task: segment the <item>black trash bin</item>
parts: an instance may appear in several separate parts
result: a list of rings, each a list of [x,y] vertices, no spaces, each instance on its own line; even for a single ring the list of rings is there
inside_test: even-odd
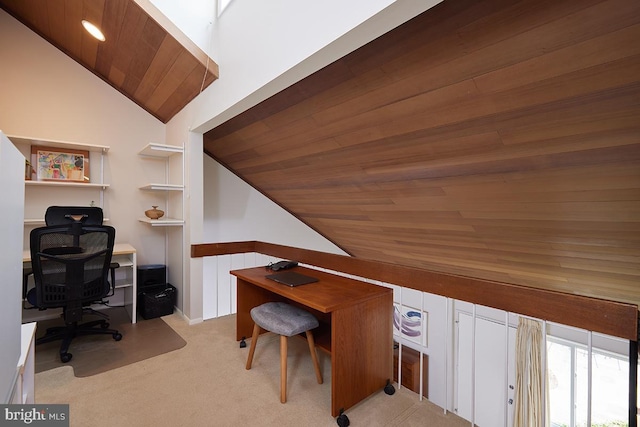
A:
[[[172,314],[176,303],[176,288],[169,283],[166,283],[166,266],[162,264],[138,265],[137,272],[137,283],[138,293],[137,295],[138,311],[144,319],[150,319],[166,315]]]
[[[167,282],[166,284],[161,284],[145,286],[145,289],[139,293],[138,302],[138,310],[144,319],[150,319],[172,314],[176,303],[176,288]]]

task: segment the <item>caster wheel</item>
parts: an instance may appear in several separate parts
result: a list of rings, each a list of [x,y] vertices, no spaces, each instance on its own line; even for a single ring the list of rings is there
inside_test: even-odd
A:
[[[350,421],[346,414],[345,415],[341,409],[340,414],[339,416],[338,416],[336,421],[339,426],[342,427],[347,427],[350,425]]]
[[[247,338],[243,336],[239,344],[239,347],[242,348],[246,348],[247,345],[245,339]]]
[[[384,392],[388,395],[392,395],[395,393],[395,389],[394,387],[388,379],[385,387],[384,388]]]
[[[109,328],[110,324],[108,322],[104,322],[106,323],[103,323],[100,325],[102,329],[106,329]]]
[[[122,334],[118,333],[114,333],[113,335],[113,339],[116,341],[120,341],[122,338]]]
[[[60,355],[60,359],[62,363],[66,363],[70,361],[72,358],[72,354],[70,353],[63,353],[61,354]]]

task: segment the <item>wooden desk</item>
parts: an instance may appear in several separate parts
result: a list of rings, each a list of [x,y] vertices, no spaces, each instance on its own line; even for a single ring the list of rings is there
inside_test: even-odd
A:
[[[294,271],[318,278],[318,282],[292,288],[264,278],[272,272],[262,267],[231,271],[237,278],[237,341],[252,335],[253,322],[249,314],[252,308],[268,301],[285,301],[300,306],[316,315],[321,324],[314,332],[316,346],[331,355],[331,416],[339,416],[341,409],[346,410],[371,394],[383,388],[392,377],[393,355],[392,317],[393,313],[393,293],[392,289],[297,266]]]

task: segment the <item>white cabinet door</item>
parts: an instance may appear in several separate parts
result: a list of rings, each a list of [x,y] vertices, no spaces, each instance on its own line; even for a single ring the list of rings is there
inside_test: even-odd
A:
[[[473,317],[467,313],[458,312],[458,330],[457,339],[456,406],[458,415],[470,421],[474,421],[479,427],[511,427],[511,420],[508,400],[512,393],[508,393],[507,376],[512,379],[513,351],[507,355],[507,338],[511,347],[515,341],[515,328],[509,328],[509,338],[506,337],[504,325],[493,321],[481,318],[476,318],[475,325],[475,350],[473,340]],[[511,359],[507,366],[507,357]],[[472,411],[475,406],[475,415]]]

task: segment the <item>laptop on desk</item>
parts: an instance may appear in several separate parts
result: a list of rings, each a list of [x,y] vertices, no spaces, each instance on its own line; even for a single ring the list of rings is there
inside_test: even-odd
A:
[[[319,280],[316,278],[291,271],[285,271],[277,273],[264,276],[266,278],[288,286],[293,287],[315,282]]]

